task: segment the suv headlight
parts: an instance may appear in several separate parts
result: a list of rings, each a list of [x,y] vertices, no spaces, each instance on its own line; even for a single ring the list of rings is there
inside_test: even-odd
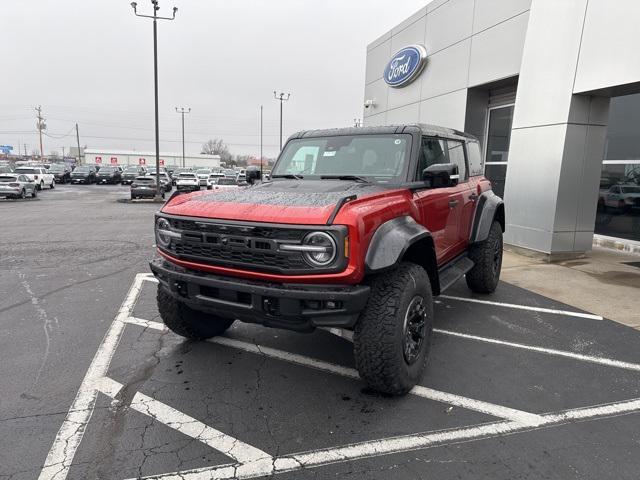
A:
[[[332,263],[335,259],[337,251],[336,242],[330,234],[323,232],[313,232],[306,235],[303,241],[303,247],[308,247],[303,251],[303,255],[306,261],[312,265],[316,266],[325,267]]]
[[[166,248],[169,247],[172,238],[177,239],[181,239],[181,234],[172,230],[169,222],[165,218],[159,217],[156,222],[156,235],[157,243],[161,246]]]

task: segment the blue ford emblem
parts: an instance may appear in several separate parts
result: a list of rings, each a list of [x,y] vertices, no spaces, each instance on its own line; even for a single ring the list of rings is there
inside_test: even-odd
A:
[[[407,85],[417,78],[425,66],[427,54],[426,49],[421,45],[411,45],[402,49],[394,55],[385,68],[384,73],[384,80],[389,86],[397,88]]]

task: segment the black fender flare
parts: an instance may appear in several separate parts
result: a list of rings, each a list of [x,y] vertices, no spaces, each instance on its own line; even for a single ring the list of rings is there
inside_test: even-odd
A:
[[[487,239],[493,221],[496,220],[500,223],[503,233],[505,229],[504,201],[491,190],[482,193],[477,200],[473,224],[470,235],[470,243],[472,244],[481,242]]]
[[[415,243],[427,238],[431,240],[431,233],[423,226],[419,224],[410,216],[401,216],[388,221],[380,225],[375,232],[372,238],[367,251],[365,259],[365,265],[367,273],[377,273],[394,266],[399,263],[409,248]]]

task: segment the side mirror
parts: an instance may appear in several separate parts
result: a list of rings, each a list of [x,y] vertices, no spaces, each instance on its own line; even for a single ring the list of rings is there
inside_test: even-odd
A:
[[[252,184],[256,181],[261,180],[261,174],[260,170],[256,169],[247,169],[246,172],[246,182],[250,184]]]
[[[457,186],[459,179],[459,173],[457,164],[450,163],[446,164],[433,164],[422,171],[422,178],[429,188],[439,188]]]

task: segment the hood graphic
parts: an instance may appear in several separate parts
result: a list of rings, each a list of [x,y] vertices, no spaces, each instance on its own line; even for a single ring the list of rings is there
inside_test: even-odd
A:
[[[343,198],[353,196],[357,198],[376,194],[386,190],[383,186],[336,180],[277,180],[248,187],[234,189],[200,192],[175,197],[162,208],[163,213],[179,215],[223,219],[281,223],[314,224],[325,224],[337,205]]]

